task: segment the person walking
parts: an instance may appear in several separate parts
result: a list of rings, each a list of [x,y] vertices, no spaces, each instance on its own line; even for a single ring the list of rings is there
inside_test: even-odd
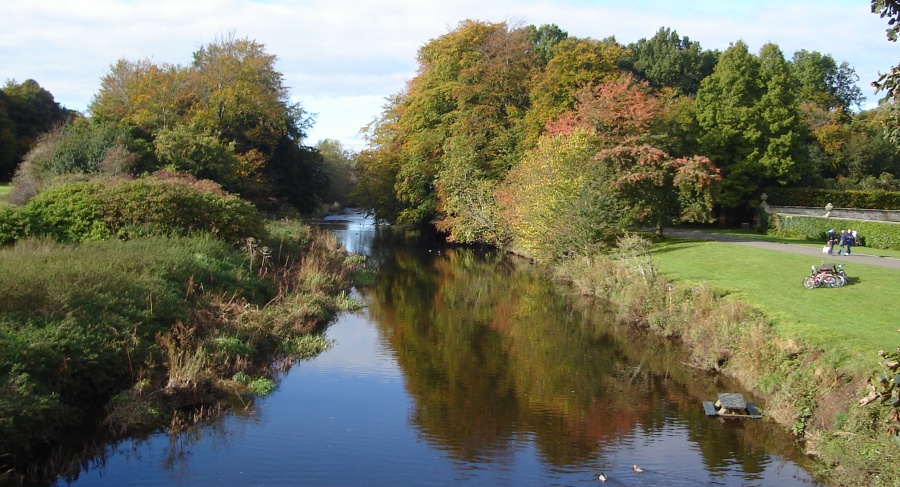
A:
[[[828,251],[827,254],[829,255],[833,255],[833,250],[835,242],[835,228],[831,228],[826,232],[827,238]]]
[[[855,242],[854,236],[852,234],[852,230],[848,229],[847,232],[845,239],[846,243],[846,250],[845,255],[851,255],[851,249]]]
[[[841,229],[840,234],[838,239],[839,247],[839,254],[837,255],[844,255],[844,251],[845,247],[847,244],[847,238],[848,234],[847,234],[845,229]]]

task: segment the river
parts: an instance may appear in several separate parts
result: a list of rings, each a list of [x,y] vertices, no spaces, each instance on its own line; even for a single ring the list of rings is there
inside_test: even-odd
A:
[[[82,468],[76,478],[58,480],[57,485],[199,486],[504,485],[597,485],[601,472],[608,479],[601,485],[729,486],[814,485],[798,447],[781,427],[766,421],[707,419],[700,404],[720,392],[745,392],[721,378],[688,367],[677,345],[610,323],[602,305],[582,301],[548,280],[528,264],[490,250],[443,246],[385,227],[377,227],[362,214],[324,220],[350,251],[367,254],[378,273],[376,283],[353,292],[365,307],[358,313],[343,313],[325,329],[333,348],[312,359],[297,364],[279,376],[277,389],[242,412],[223,415],[184,433],[162,433],[112,444]]]

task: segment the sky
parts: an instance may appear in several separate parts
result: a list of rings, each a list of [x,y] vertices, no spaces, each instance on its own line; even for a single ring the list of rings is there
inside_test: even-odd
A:
[[[468,19],[522,25],[555,24],[572,36],[597,39],[613,37],[622,45],[651,37],[664,26],[708,49],[724,50],[737,41],[744,41],[755,54],[767,42],[778,44],[787,59],[800,49],[831,55],[838,63],[845,61],[858,73],[868,109],[876,105],[878,97],[869,83],[900,61],[900,45],[888,41],[885,35],[886,20],[871,12],[868,0],[339,0],[0,0],[0,82],[34,79],[67,108],[85,112],[110,66],[120,59],[187,65],[198,48],[232,34],[264,44],[268,53],[277,56],[276,69],[281,72],[293,99],[315,118],[305,144],[312,145],[323,139],[337,139],[348,149],[360,150],[366,145],[360,129],[380,115],[388,97],[401,92],[408,81],[416,75],[418,49]]]

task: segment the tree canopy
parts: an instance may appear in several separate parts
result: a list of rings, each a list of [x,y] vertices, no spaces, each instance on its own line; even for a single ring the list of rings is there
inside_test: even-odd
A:
[[[265,46],[258,42],[230,34],[201,47],[193,55],[191,64],[186,66],[155,63],[149,60],[119,60],[110,67],[89,107],[92,124],[118,124],[138,141],[131,148],[142,161],[139,169],[150,170],[162,167],[184,171],[199,177],[212,179],[260,204],[282,200],[308,212],[317,204],[327,188],[328,179],[322,169],[322,157],[313,149],[303,145],[303,140],[312,120],[306,116],[299,104],[292,102],[282,74],[274,67],[278,57],[266,52]]]
[[[32,148],[42,134],[74,117],[76,113],[61,106],[50,92],[43,88],[33,78],[20,83],[9,79],[0,91],[0,181],[10,181],[18,165],[27,152]]]

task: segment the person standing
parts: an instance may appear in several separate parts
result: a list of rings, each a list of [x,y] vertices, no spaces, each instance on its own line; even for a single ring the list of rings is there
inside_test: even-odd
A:
[[[828,251],[827,254],[829,255],[833,255],[833,250],[835,242],[835,228],[831,228],[826,232],[827,238]]]
[[[837,255],[844,255],[844,250],[846,245],[847,239],[847,234],[845,229],[841,229],[840,234],[838,239],[839,247],[839,254]]]
[[[847,232],[845,239],[846,243],[846,251],[845,255],[851,255],[851,249],[855,242],[852,232],[852,230],[848,229]]]

